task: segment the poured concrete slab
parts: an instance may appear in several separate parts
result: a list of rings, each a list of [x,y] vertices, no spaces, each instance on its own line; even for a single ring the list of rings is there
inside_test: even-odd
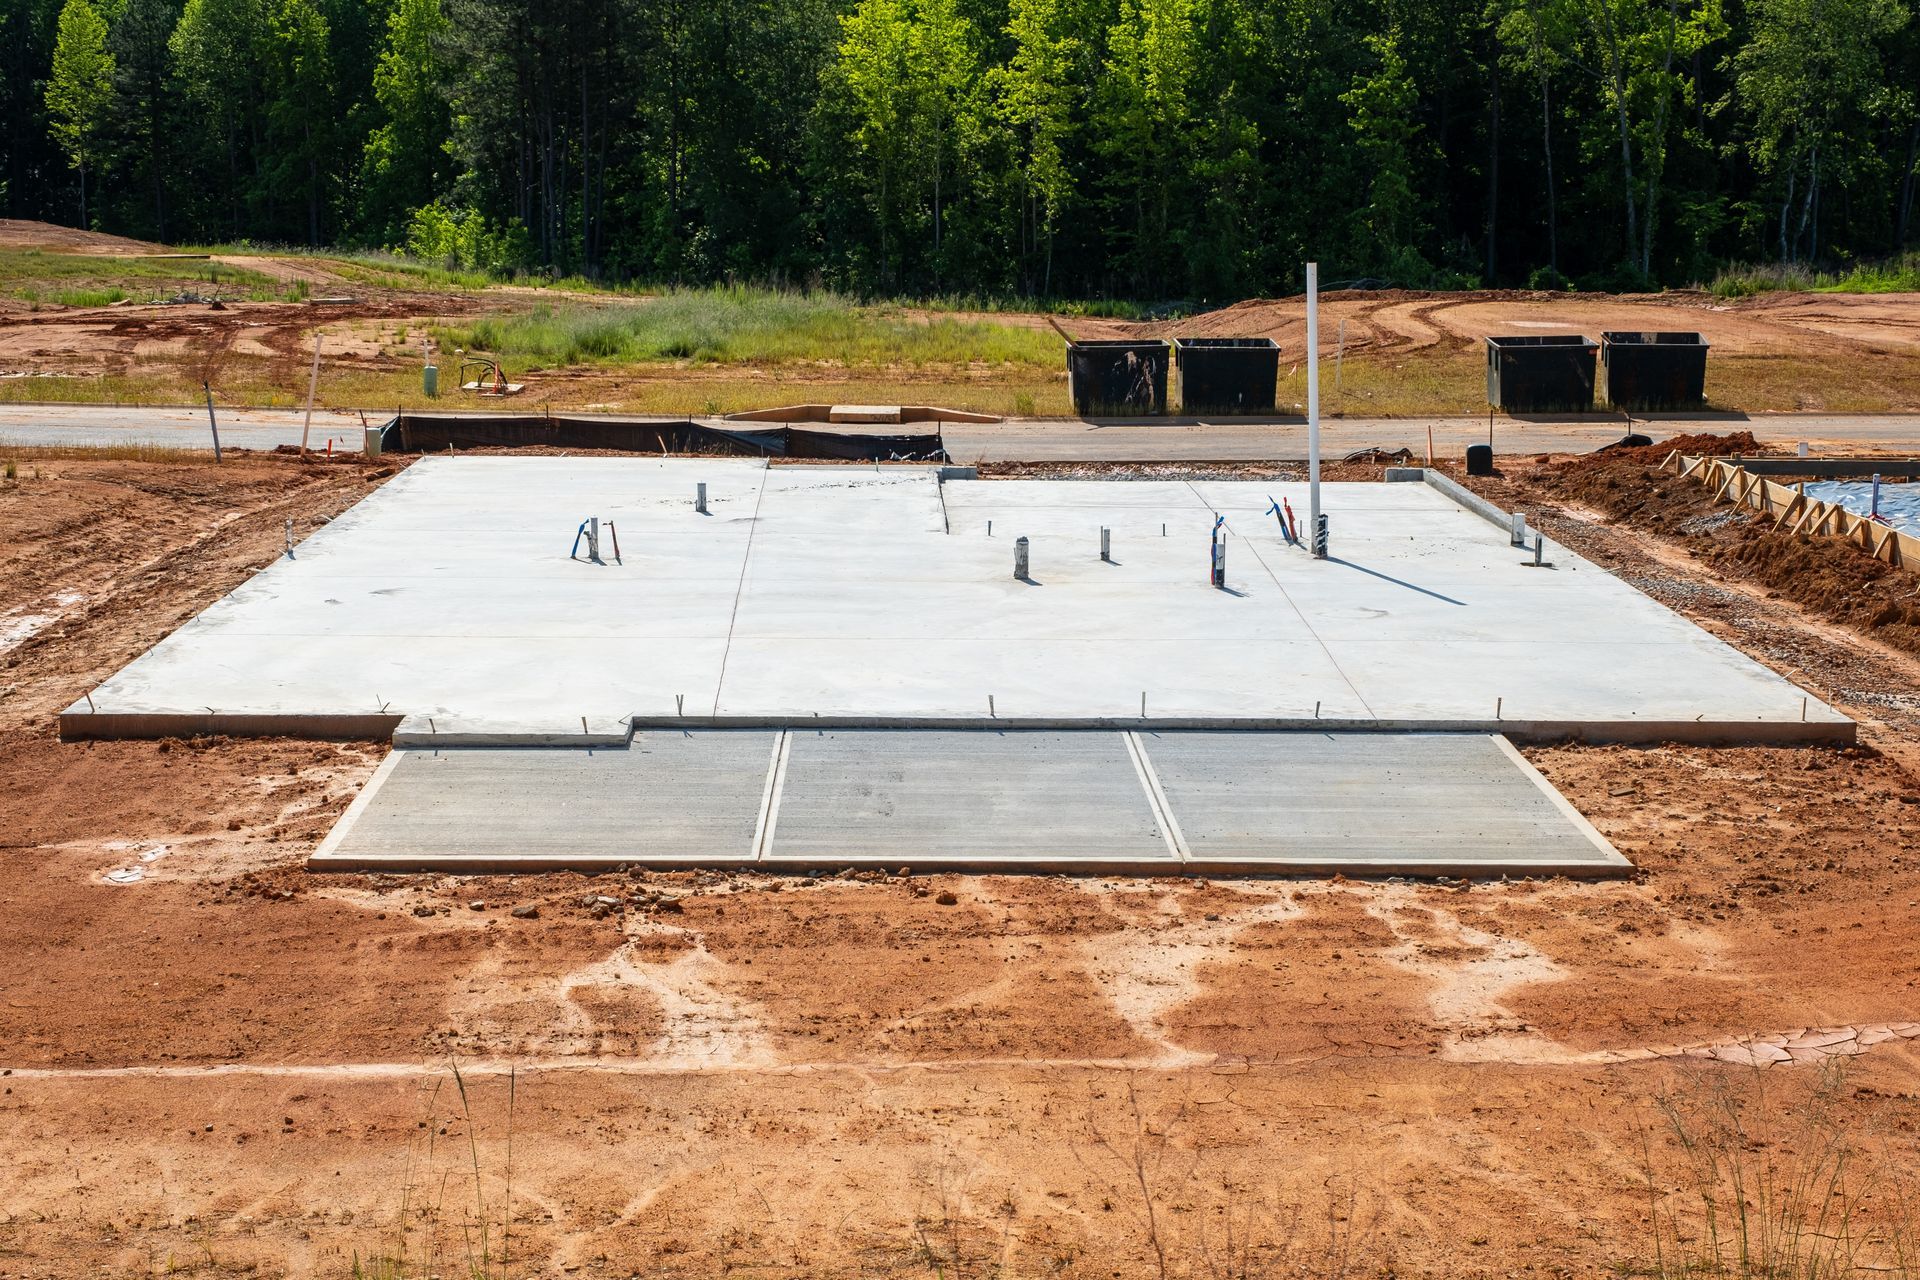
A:
[[[1177,856],[1144,786],[1127,737],[1119,732],[800,730],[790,734],[790,749],[763,860],[770,864],[886,865],[943,863],[1177,867]]]
[[[1527,874],[1546,867],[1625,871],[1630,864],[1501,737],[1475,734],[1346,734],[1223,732],[1144,733],[1137,735],[1191,860],[1197,863],[1283,862],[1299,870],[1409,870],[1441,868],[1458,875]]]
[[[851,867],[1194,874],[1620,875],[1631,867],[1502,739],[1485,735],[846,730],[644,732],[630,749],[468,748],[395,751],[313,857],[315,868],[411,870],[525,870],[629,864],[820,869]]]
[[[638,733],[629,747],[608,750],[463,748],[395,751],[311,858],[314,866],[439,866],[516,869],[650,861],[679,865],[734,864],[753,861],[764,807],[769,766],[780,735],[756,730]]]
[[[1851,721],[1566,548],[1546,545],[1550,569],[1532,569],[1499,531],[1424,484],[1325,485],[1334,556],[1321,562],[1285,542],[1268,507],[1278,498],[1304,517],[1305,485],[1262,482],[943,481],[937,467],[769,466],[759,460],[435,456],[418,462],[70,707],[60,721],[67,735],[394,732],[405,742],[619,742],[629,725],[893,727],[1432,729],[1637,740],[1850,741]],[[568,557],[581,520],[601,517],[603,562]],[[1207,585],[1208,539],[1223,516],[1228,590]],[[1030,538],[1030,578],[1012,578],[1015,537]],[[1099,559],[1101,528],[1112,530],[1112,560]],[[699,482],[708,484],[708,511],[693,506]]]

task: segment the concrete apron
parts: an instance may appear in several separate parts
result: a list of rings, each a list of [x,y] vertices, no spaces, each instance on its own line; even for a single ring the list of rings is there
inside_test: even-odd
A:
[[[643,730],[620,749],[437,747],[396,750],[310,859],[314,869],[512,871],[621,866],[756,868],[789,871],[854,867],[1150,874],[1297,874],[1610,877],[1630,873],[1631,865],[1500,735],[1210,731],[829,729],[810,725],[778,730],[710,729]]]

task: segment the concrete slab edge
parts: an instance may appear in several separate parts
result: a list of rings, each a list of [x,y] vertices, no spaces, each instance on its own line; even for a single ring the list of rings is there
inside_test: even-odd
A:
[[[385,757],[345,811],[309,858],[310,864],[337,857],[336,851],[352,832],[363,815],[404,756],[405,751],[393,750]]]
[[[434,732],[402,729],[393,733],[391,743],[397,749],[415,749],[510,747],[545,747],[557,749],[623,749],[630,745],[631,733],[628,729],[610,733],[594,732]]]
[[[1512,515],[1502,510],[1489,501],[1472,492],[1437,470],[1422,468],[1422,476],[1426,484],[1449,498],[1466,510],[1485,519],[1499,529],[1510,543],[1512,530]]]
[[[1157,878],[1210,876],[1373,879],[1392,876],[1421,879],[1446,878],[1475,880],[1561,877],[1590,880],[1622,878],[1634,870],[1627,862],[1519,860],[1426,861],[1385,859],[1221,858],[1191,860],[1090,857],[998,859],[989,856],[947,860],[909,855],[821,858],[774,857],[761,862],[742,856],[490,855],[334,855],[324,846],[307,860],[310,870],[438,874],[540,873],[564,870],[608,870],[620,867],[699,868],[798,874],[811,870],[871,869],[893,871],[906,864],[917,874],[1101,874]]]
[[[1531,762],[1521,755],[1504,734],[1492,734],[1491,739],[1516,767],[1549,801],[1560,815],[1598,850],[1608,864],[1631,870],[1633,864],[1612,845]]]
[[[1857,725],[1843,716],[1789,721],[1626,720],[1622,721],[1494,720],[1371,720],[1300,717],[1047,717],[1025,718],[843,716],[802,718],[789,716],[636,717],[616,732],[516,731],[415,732],[401,729],[402,717],[391,715],[64,713],[58,717],[62,740],[214,736],[388,740],[395,748],[532,747],[619,749],[628,745],[633,732],[650,730],[747,729],[800,732],[810,729],[1039,730],[1109,730],[1139,732],[1209,730],[1316,732],[1503,734],[1517,741],[1639,744],[1680,743],[1703,745],[1844,746],[1857,741]]]
[[[404,719],[398,714],[345,714],[93,712],[68,710],[59,715],[58,724],[61,740],[184,738],[204,736],[255,737],[285,737],[322,740],[359,739],[390,740]]]

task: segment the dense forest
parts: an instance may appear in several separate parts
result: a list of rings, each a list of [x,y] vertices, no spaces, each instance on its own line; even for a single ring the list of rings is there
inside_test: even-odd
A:
[[[658,281],[754,280],[882,293],[1214,299],[1298,289],[1301,260],[1319,257],[1325,278],[1422,286],[1686,283],[1731,260],[1832,264],[1894,255],[1920,240],[1920,27],[1901,0],[953,0],[0,0],[0,212],[175,242],[390,246],[472,267]]]

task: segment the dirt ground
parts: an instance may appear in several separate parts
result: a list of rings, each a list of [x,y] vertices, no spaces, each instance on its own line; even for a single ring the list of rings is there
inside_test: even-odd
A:
[[[1485,408],[1483,339],[1494,333],[1582,333],[1597,340],[1603,330],[1696,330],[1711,344],[1707,396],[1715,409],[1746,411],[1920,412],[1920,296],[1776,293],[1731,302],[1690,290],[1651,295],[1486,291],[1441,294],[1388,290],[1322,294],[1321,355],[1333,365],[1322,408],[1333,416],[1472,414]],[[233,301],[77,308],[0,301],[0,398],[180,404],[196,400],[205,381],[225,403],[281,407],[304,401],[315,333],[326,346],[318,402],[343,408],[484,404],[451,391],[429,403],[420,387],[421,348],[437,327],[462,316],[584,299],[525,287],[437,290],[368,283],[366,274],[315,256],[255,254],[217,255],[218,262],[309,290],[304,302]],[[658,362],[507,371],[529,385],[515,406],[710,414],[805,401],[932,403],[1019,416],[1070,414],[1065,369],[964,365],[850,369],[831,361],[751,366]],[[1057,321],[1075,337],[1271,336],[1283,347],[1279,402],[1289,412],[1303,401],[1304,299],[1254,300],[1173,322],[1135,323],[1080,316]],[[38,223],[0,220],[0,248],[114,255],[152,254],[163,247]],[[1055,322],[1047,316],[997,313],[961,317],[1038,328]],[[457,357],[442,352],[442,383],[450,387]]]
[[[287,517],[303,532],[365,494],[387,468],[245,455],[223,466],[26,457],[0,498],[0,1276],[470,1274],[529,1276],[1584,1276],[1698,1259],[1710,1248],[1701,1193],[1725,1193],[1730,1169],[1808,1187],[1845,1151],[1846,1233],[1861,1263],[1888,1268],[1920,1222],[1920,949],[1920,661],[1700,555],[1683,534],[1603,521],[1592,496],[1644,469],[1643,460],[1515,466],[1489,490],[1525,503],[1545,529],[1862,719],[1863,745],[1845,750],[1532,746],[1527,754],[1641,870],[1631,881],[1449,883],[855,875],[362,876],[308,874],[302,862],[384,753],[376,743],[241,741],[59,743],[57,710],[277,554]],[[1784,1220],[1815,1207],[1782,1192],[1768,1202]]]

